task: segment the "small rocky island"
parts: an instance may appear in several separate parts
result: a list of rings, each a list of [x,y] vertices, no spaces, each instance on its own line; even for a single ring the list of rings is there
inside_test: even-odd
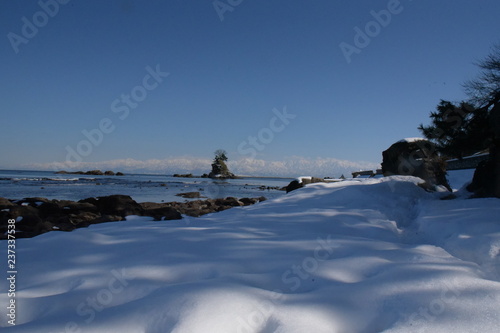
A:
[[[180,178],[198,178],[200,177],[196,177],[191,173],[187,173],[189,174],[173,174],[173,177]]]
[[[202,177],[217,179],[235,179],[239,178],[230,172],[225,162],[228,160],[227,155],[227,151],[220,149],[215,152],[214,162],[211,164],[212,170],[208,175],[204,174]]]
[[[173,174],[173,177],[184,178],[200,178],[225,179],[239,179],[242,177],[239,177],[230,172],[226,162],[228,160],[227,155],[227,151],[220,149],[215,152],[215,156],[212,164],[211,165],[212,169],[210,173],[205,173],[200,176],[195,176],[191,173],[181,174]]]
[[[85,171],[87,172],[82,171],[70,172],[72,171],[67,171],[61,170],[63,171],[58,171],[54,173],[57,174],[61,174],[80,175],[92,175],[103,176],[101,175],[110,176],[122,176],[125,175],[121,172],[107,171],[95,170]]]

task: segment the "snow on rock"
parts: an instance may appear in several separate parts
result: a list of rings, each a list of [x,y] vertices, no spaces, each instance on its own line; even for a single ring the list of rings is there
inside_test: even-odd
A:
[[[398,141],[399,142],[405,142],[410,143],[420,141],[427,141],[427,139],[419,137],[413,137],[409,138],[405,138]]]
[[[297,177],[296,179],[300,185],[304,180],[310,180],[308,181],[312,180],[313,177],[311,176],[299,176],[301,177]]]
[[[16,326],[9,325],[5,314],[0,319],[1,332],[138,332],[215,333],[300,332],[497,332],[500,325],[500,210],[497,199],[439,200],[440,193],[428,193],[416,185],[422,181],[416,177],[393,176],[383,178],[312,184],[274,200],[195,218],[156,222],[143,217],[130,217],[124,222],[94,225],[67,233],[53,232],[17,241],[18,268],[16,301],[17,311]],[[7,280],[0,281],[0,304],[4,310],[9,299]],[[6,258],[7,242],[0,241],[1,255]]]

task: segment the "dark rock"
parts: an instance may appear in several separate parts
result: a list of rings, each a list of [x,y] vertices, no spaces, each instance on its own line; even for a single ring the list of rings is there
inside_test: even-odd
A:
[[[179,193],[175,195],[178,196],[185,198],[200,198],[204,196],[201,196],[200,192],[186,192],[184,193]]]
[[[69,217],[71,224],[72,224],[78,227],[86,227],[90,225],[91,224],[96,223],[95,221],[102,217],[98,214],[89,212],[82,212],[78,214],[70,214]]]
[[[267,186],[263,185],[259,187],[259,190],[274,190],[285,191],[286,189],[286,185],[285,187],[275,186]]]
[[[495,197],[500,198],[500,107],[499,96],[497,96],[497,100],[494,104],[494,108],[490,111],[489,122],[491,130],[491,144],[489,150],[489,157],[487,161],[480,162],[475,171],[473,179],[471,184],[466,187],[468,191],[474,192],[474,197]]]
[[[500,100],[499,102],[500,97],[497,92],[495,105],[491,111],[490,120],[490,124],[493,133],[493,137],[492,144],[490,148],[490,158],[492,162],[493,166],[492,182],[494,185],[492,196],[500,198]]]
[[[25,205],[13,205],[9,210],[10,215],[13,216],[10,218],[13,218],[29,216],[33,215],[34,216],[38,216],[40,211],[36,208],[31,206]]]
[[[474,173],[473,180],[466,188],[469,192],[473,192],[475,197],[489,197],[493,196],[494,190],[494,182],[492,182],[492,176],[494,172],[494,165],[493,161],[489,159],[485,161],[480,162],[476,169]]]
[[[116,172],[108,170],[108,171],[103,172],[100,170],[92,170],[84,172],[82,171],[70,172],[62,170],[63,171],[58,171],[54,173],[57,174],[66,174],[85,175],[101,175],[112,176],[114,175],[119,176],[123,176],[124,174],[120,172]]]
[[[403,175],[419,177],[425,181],[424,187],[432,191],[438,185],[442,185],[451,191],[451,188],[446,178],[446,163],[437,153],[435,145],[429,141],[423,139],[421,140],[410,141],[402,140],[392,145],[382,153],[383,157],[382,170],[384,176],[397,175]]]
[[[165,220],[175,220],[182,219],[181,213],[179,211],[172,207],[165,206],[165,207],[158,208],[147,210],[144,213],[145,215],[153,217],[156,221]]]
[[[57,229],[55,224],[49,221],[43,221],[41,225],[41,233],[49,232],[50,231],[57,230]]]
[[[169,204],[164,203],[148,202],[141,202],[143,203],[139,203],[144,210],[145,211],[164,207]]]
[[[224,199],[224,205],[232,207],[243,206],[245,205],[235,197],[228,197]]]
[[[184,214],[191,217],[200,217],[200,216],[214,212],[213,210],[207,210],[191,209],[187,208],[183,210],[183,214]]]
[[[173,177],[184,178],[192,178],[194,177],[193,174],[189,173],[190,174],[174,174]]]
[[[122,195],[109,195],[111,196],[98,197],[95,206],[100,210],[101,214],[112,215],[117,215],[123,217],[130,215],[142,215],[144,211],[140,204],[133,200],[130,196]]]
[[[204,206],[203,201],[199,200],[194,200],[196,201],[191,201],[186,203],[186,206],[191,209],[201,209],[202,206]]]
[[[302,178],[301,182],[298,181],[300,180],[294,180],[288,184],[285,189],[287,193],[303,187],[308,184],[321,182],[325,182],[326,181],[322,178],[314,177],[309,178]]]
[[[29,198],[25,198],[18,203],[28,203],[33,206],[36,207],[43,203],[50,202],[48,199],[40,197],[27,197]]]
[[[236,179],[240,178],[234,175],[234,174],[230,172],[226,164],[223,160],[218,160],[220,161],[214,161],[214,163],[210,165],[212,166],[212,171],[208,174],[207,178],[222,179]]]
[[[91,203],[87,202],[72,202],[66,205],[65,204],[64,209],[68,209],[70,214],[77,214],[81,212],[88,212],[97,213],[99,208],[95,205]]]
[[[304,186],[302,183],[297,180],[294,180],[290,182],[286,188],[286,193],[288,193],[295,190],[300,188]]]
[[[54,230],[65,231],[67,231],[65,232],[71,231],[77,228],[77,226],[71,222],[71,220],[69,216],[62,216],[58,221],[54,223]]]
[[[1,197],[0,198],[0,210],[1,210],[13,207],[14,205],[11,201],[5,198]]]
[[[57,215],[62,214],[64,213],[62,208],[58,203],[54,202],[48,202],[44,203],[38,207],[39,211],[41,217],[45,218],[50,216],[53,215]]]
[[[84,173],[87,175],[98,175],[100,176],[105,174],[100,170],[91,170]]]
[[[97,206],[98,202],[98,199],[97,199],[93,197],[84,199],[78,201],[78,203],[87,203],[91,204],[95,206]]]
[[[366,171],[360,171],[352,172],[352,177],[355,178],[362,176],[367,176],[371,178],[375,176],[377,174],[372,170],[368,170]]]
[[[108,222],[115,222],[124,220],[123,216],[115,215],[109,214],[111,215],[105,214],[107,215],[103,215],[92,221],[92,224],[96,224]]]
[[[163,220],[167,220],[182,219],[181,213],[175,208],[171,206],[171,203],[161,203],[145,202],[140,204],[144,211],[144,215],[153,217],[156,221]]]
[[[227,206],[222,203],[218,204],[214,210],[214,212],[219,212],[232,208],[231,206]]]
[[[252,205],[258,202],[258,199],[254,198],[241,198],[239,201],[243,203],[244,206]]]
[[[195,217],[228,209],[233,207],[247,205],[266,200],[265,197],[255,198],[245,198],[241,200],[231,197],[219,199],[194,200],[186,202],[156,203],[147,202],[139,204],[130,197],[122,195],[114,195],[105,197],[89,198],[77,202],[66,200],[50,200],[43,198],[28,198],[21,200],[17,204],[8,200],[0,201],[9,206],[0,212],[0,239],[5,239],[5,232],[8,226],[8,219],[23,217],[15,224],[20,237],[31,237],[51,231],[71,231],[77,228],[87,227],[92,224],[117,221],[121,221],[128,215],[135,215],[150,216],[159,221],[164,220],[182,219],[182,214]]]
[[[31,237],[30,235],[39,233],[42,227],[42,220],[39,216],[36,208],[29,206],[20,206],[16,205],[9,210],[10,218],[17,220],[16,225],[16,238],[17,236],[17,231],[21,231],[23,237]]]
[[[25,215],[17,222],[16,223],[16,229],[25,231],[33,229],[38,229],[38,225],[43,221],[36,215]]]

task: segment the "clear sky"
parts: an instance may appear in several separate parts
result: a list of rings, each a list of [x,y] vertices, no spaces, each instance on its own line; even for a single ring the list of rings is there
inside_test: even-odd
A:
[[[75,168],[103,167],[158,172],[199,170],[218,148],[226,149],[236,171],[263,174],[327,171],[342,166],[349,168],[375,167],[381,160],[381,152],[400,138],[419,136],[417,125],[428,122],[428,115],[442,99],[457,101],[465,98],[461,84],[477,74],[477,67],[472,63],[487,56],[492,45],[500,41],[500,2],[496,0],[376,0],[345,1],[335,0],[298,1],[238,0],[179,0],[153,1],[41,0],[41,1],[0,1],[1,56],[0,105],[0,168],[54,168],[54,162],[81,161]]]

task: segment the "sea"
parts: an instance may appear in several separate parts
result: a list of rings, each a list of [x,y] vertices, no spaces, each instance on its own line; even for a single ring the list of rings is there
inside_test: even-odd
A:
[[[168,202],[194,200],[181,198],[175,194],[190,192],[199,192],[204,198],[247,197],[258,197],[263,196],[269,199],[277,198],[285,194],[285,192],[274,188],[287,186],[293,178],[273,178],[243,177],[239,179],[217,180],[202,178],[177,178],[170,175],[150,174],[126,174],[122,176],[107,176],[56,174],[52,171],[0,170],[0,197],[16,200],[31,197],[43,197],[48,199],[69,200],[75,201],[91,197],[96,197],[117,194],[128,195],[138,202]]]

